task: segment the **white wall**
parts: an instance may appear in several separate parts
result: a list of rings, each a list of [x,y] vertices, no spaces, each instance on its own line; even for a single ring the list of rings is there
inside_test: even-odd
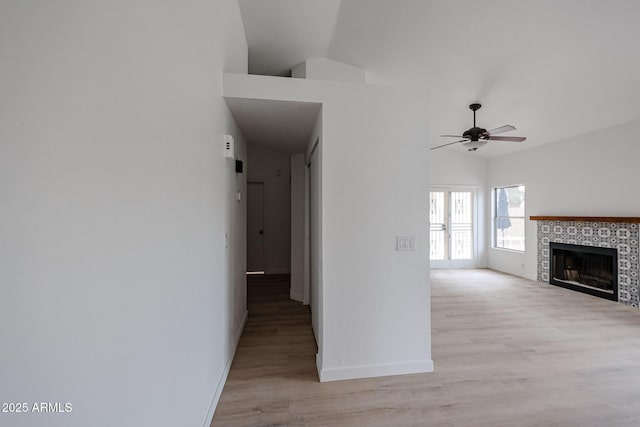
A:
[[[245,188],[244,175],[235,175],[233,162],[222,157],[222,134],[233,133],[242,154],[245,145],[221,96],[222,71],[246,72],[247,48],[236,0],[172,2],[137,0],[98,2],[71,1],[41,2],[10,0],[0,2],[0,57],[3,65],[0,83],[0,196],[0,402],[71,402],[74,410],[68,414],[0,414],[0,424],[16,426],[201,426],[207,421],[217,385],[222,381],[247,309],[244,278],[245,204],[235,202],[235,190]],[[225,250],[225,233],[230,234],[229,248]]]
[[[321,167],[322,239],[322,328],[318,361],[321,380],[329,380],[430,371],[432,367],[430,345],[430,299],[428,269],[428,232],[425,219],[428,211],[429,159],[425,122],[427,95],[419,90],[309,80],[227,74],[224,83],[225,97],[322,102],[322,163]],[[394,239],[399,235],[416,235],[419,250],[413,252],[396,252]]]
[[[324,58],[309,59],[293,67],[291,71],[293,78],[302,78],[318,80],[327,80],[347,82],[358,83],[364,83],[366,79],[365,70],[354,66]]]
[[[305,298],[305,197],[306,190],[305,179],[306,168],[304,152],[290,157],[291,177],[291,260],[290,264],[291,268],[291,281],[290,298],[297,301],[304,302],[309,302]]]
[[[489,159],[488,186],[493,187],[512,184],[526,184],[525,213],[527,217],[525,231],[525,253],[490,249],[489,264],[491,268],[536,280],[536,259],[537,253],[536,222],[527,220],[532,215],[599,216],[640,216],[640,200],[637,189],[640,182],[640,146],[637,142],[637,136],[640,132],[640,121],[546,145],[506,156]]]
[[[247,172],[247,178],[249,182],[264,182],[264,270],[266,274],[290,274],[291,250],[291,197],[290,174],[290,156],[286,153],[268,149],[253,145],[249,145],[248,149]]]
[[[477,192],[476,200],[477,215],[476,230],[477,241],[476,268],[487,268],[488,254],[490,210],[488,201],[489,193],[487,189],[487,171],[488,161],[474,153],[456,151],[444,149],[431,150],[430,177],[431,187],[439,187],[454,186],[475,188]]]

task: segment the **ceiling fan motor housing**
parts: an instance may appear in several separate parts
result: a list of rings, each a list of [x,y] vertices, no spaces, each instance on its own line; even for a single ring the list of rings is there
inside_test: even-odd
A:
[[[474,127],[464,132],[462,136],[471,140],[472,141],[477,141],[481,138],[485,139],[489,137],[489,134],[487,130],[483,128],[478,127]]]

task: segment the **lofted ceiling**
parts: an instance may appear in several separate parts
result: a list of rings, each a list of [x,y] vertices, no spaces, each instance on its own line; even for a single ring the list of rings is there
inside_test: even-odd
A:
[[[291,67],[305,59],[322,56],[366,69],[369,83],[428,88],[430,93],[431,111],[425,122],[431,136],[425,145],[433,146],[448,142],[440,134],[458,134],[472,126],[472,114],[468,107],[473,101],[484,105],[478,112],[478,125],[490,129],[505,124],[515,125],[519,130],[504,135],[520,135],[529,137],[526,143],[491,143],[469,155],[491,157],[595,131],[640,119],[640,56],[636,53],[640,30],[637,19],[640,14],[640,3],[636,0],[346,0],[339,1],[310,0],[239,0],[249,46],[250,73],[286,75]],[[462,146],[454,146],[454,150],[466,151]]]
[[[240,0],[239,3],[249,47],[249,73],[254,74],[281,76],[290,76],[291,68],[307,59],[326,57],[334,33],[341,0]]]

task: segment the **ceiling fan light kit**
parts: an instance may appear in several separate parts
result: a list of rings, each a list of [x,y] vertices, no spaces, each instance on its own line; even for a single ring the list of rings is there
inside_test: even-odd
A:
[[[441,137],[448,137],[463,138],[457,141],[432,147],[431,150],[444,147],[455,144],[461,143],[468,148],[468,151],[475,151],[480,147],[484,145],[489,141],[525,142],[526,137],[504,137],[494,136],[494,135],[515,130],[516,128],[510,125],[504,125],[489,131],[476,125],[476,111],[481,108],[481,104],[477,103],[473,103],[468,106],[473,112],[473,127],[467,130],[461,135],[441,135]]]

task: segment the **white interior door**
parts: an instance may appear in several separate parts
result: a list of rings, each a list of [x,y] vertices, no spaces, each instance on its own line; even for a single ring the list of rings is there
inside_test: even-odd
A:
[[[474,220],[476,216],[475,207],[475,190],[446,188],[434,188],[430,193],[430,260],[432,268],[471,268],[475,266],[475,233]]]
[[[264,183],[260,182],[251,182],[247,184],[247,272],[264,272]]]

